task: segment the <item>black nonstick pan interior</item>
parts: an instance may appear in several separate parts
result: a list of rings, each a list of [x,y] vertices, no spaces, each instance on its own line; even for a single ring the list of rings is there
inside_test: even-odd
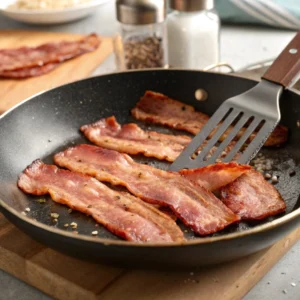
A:
[[[210,114],[227,98],[238,94],[252,87],[256,82],[227,75],[189,71],[163,70],[122,73],[102,76],[66,85],[34,97],[5,114],[0,120],[0,185],[0,196],[3,213],[14,223],[34,238],[54,248],[74,256],[95,261],[133,266],[152,267],[170,266],[181,267],[216,263],[240,257],[262,249],[273,243],[297,225],[299,220],[299,211],[300,175],[299,164],[300,154],[297,150],[300,142],[298,123],[300,106],[299,95],[290,91],[284,92],[281,102],[282,123],[290,128],[289,142],[283,148],[265,148],[261,151],[264,156],[272,160],[273,166],[270,173],[279,177],[276,187],[281,193],[287,204],[287,214],[255,223],[241,223],[209,237],[197,237],[189,230],[180,225],[189,241],[183,245],[139,245],[121,240],[96,223],[93,219],[78,212],[72,212],[66,207],[55,203],[48,197],[33,197],[25,195],[16,186],[17,177],[23,169],[35,159],[40,158],[47,163],[53,163],[53,154],[70,146],[81,143],[89,143],[79,131],[80,126],[93,122],[101,118],[114,115],[119,123],[137,122],[130,115],[130,111],[146,90],[157,91],[196,107],[200,111]],[[135,160],[167,170],[169,164],[152,159],[135,156]],[[199,88],[204,89],[208,95],[207,101],[196,101],[195,92]],[[138,122],[145,129],[154,129],[162,132],[179,133],[165,128]],[[79,226],[75,230],[64,225],[75,221]],[[55,212],[59,214],[58,222],[54,222],[50,215]],[[93,238],[91,234],[95,229],[99,234]],[[25,216],[20,213],[29,209]]]

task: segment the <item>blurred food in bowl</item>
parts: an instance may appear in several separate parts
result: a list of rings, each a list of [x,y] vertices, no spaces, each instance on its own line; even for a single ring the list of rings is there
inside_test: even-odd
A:
[[[27,23],[36,24],[55,24],[66,23],[86,17],[95,12],[98,7],[112,0],[0,0],[0,13],[1,13],[15,20]]]
[[[79,4],[83,4],[89,2],[91,2],[91,0],[58,0],[60,1],[54,0],[17,0],[16,2],[9,5],[8,8],[13,9],[37,10],[50,9],[60,9],[68,7],[71,7]]]

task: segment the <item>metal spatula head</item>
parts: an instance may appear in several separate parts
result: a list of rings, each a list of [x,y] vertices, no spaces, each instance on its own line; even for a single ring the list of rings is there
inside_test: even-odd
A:
[[[273,131],[280,120],[279,98],[284,87],[291,85],[298,77],[300,69],[300,33],[298,33],[275,61],[262,78],[262,81],[250,90],[242,94],[227,100],[223,103],[191,142],[170,167],[170,170],[175,171],[186,168],[196,168],[220,161],[227,162],[234,160],[244,164],[249,162],[256,154]],[[231,151],[225,151],[231,143]],[[212,153],[212,149],[216,150]]]

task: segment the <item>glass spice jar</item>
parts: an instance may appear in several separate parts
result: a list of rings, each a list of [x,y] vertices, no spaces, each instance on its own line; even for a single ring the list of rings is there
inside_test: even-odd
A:
[[[120,70],[140,69],[151,68],[162,68],[168,66],[168,54],[167,45],[166,26],[165,22],[166,16],[166,0],[117,0],[116,3],[117,15],[117,19],[119,22],[120,29],[118,34],[114,40],[114,48],[117,67]]]
[[[214,0],[170,0],[170,7],[172,11],[168,16],[167,24],[168,32],[169,56],[169,63],[170,67],[176,67],[192,69],[202,69],[209,66],[219,64],[220,30],[220,22],[218,14],[214,9]]]

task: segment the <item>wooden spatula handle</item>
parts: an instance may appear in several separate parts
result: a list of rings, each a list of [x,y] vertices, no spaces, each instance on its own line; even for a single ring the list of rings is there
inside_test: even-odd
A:
[[[300,71],[300,33],[299,31],[292,40],[273,63],[263,76],[262,78],[276,83],[281,85],[287,88]]]

